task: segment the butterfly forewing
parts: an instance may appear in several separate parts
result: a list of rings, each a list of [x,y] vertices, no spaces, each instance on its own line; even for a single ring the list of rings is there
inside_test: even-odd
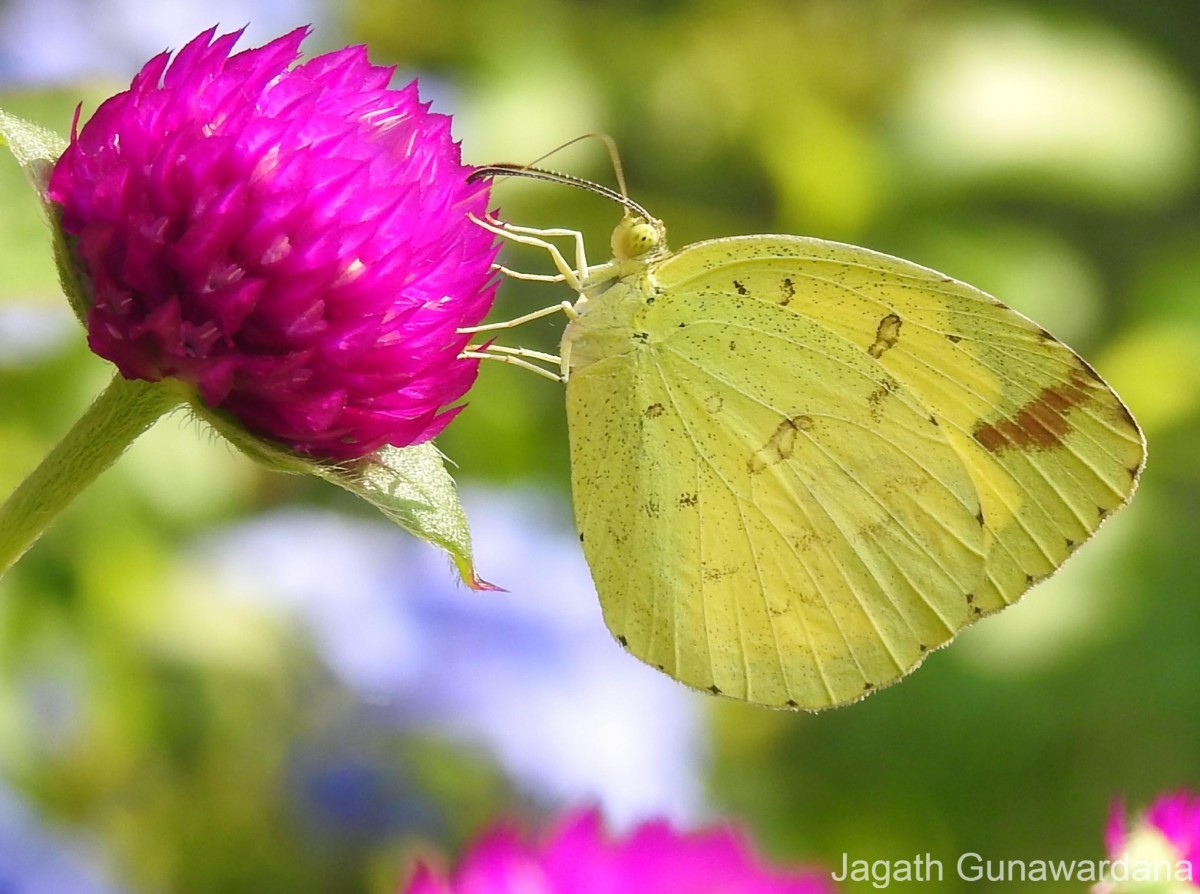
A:
[[[797,294],[785,305],[860,343],[940,419],[976,485],[991,543],[985,588],[976,596],[979,615],[1011,603],[1032,583],[1050,573],[1132,494],[1145,454],[1142,434],[1123,403],[1085,362],[1041,328],[984,293],[927,268],[856,247],[797,237],[751,237],[706,243],[695,256],[689,249],[664,264],[663,278],[676,277],[682,290],[747,265],[764,279],[756,294],[772,301],[771,283],[787,277]],[[726,262],[713,264],[716,252],[718,246]]]

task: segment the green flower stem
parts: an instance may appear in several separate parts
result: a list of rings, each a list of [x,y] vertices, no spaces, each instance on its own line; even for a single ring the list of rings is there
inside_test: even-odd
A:
[[[66,506],[121,455],[133,441],[165,413],[183,402],[184,396],[166,382],[153,383],[137,380],[128,380],[118,374],[66,435],[0,507],[0,575],[7,571],[41,535]]]

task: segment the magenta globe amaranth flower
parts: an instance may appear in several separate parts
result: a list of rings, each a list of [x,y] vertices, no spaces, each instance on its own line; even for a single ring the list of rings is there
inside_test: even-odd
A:
[[[1105,881],[1093,887],[1093,894],[1190,894],[1200,889],[1200,795],[1180,791],[1157,798],[1140,817],[1131,823],[1123,805],[1118,801],[1112,808],[1105,833],[1105,841],[1111,862]]]
[[[739,835],[727,829],[682,833],[659,821],[645,823],[621,841],[605,837],[598,814],[593,811],[568,817],[542,846],[527,843],[511,830],[498,829],[478,842],[447,881],[423,865],[399,894],[833,894],[836,890],[827,874],[810,870],[774,871],[761,866]]]
[[[385,445],[405,446],[430,439],[444,428],[476,376],[478,361],[458,358],[468,339],[456,330],[480,323],[493,300],[494,239],[468,218],[487,212],[488,186],[469,182],[447,118],[419,102],[416,81],[401,90],[388,88],[394,70],[370,65],[363,47],[346,48],[293,66],[307,30],[299,29],[256,49],[229,55],[240,31],[215,38],[213,29],[195,38],[171,60],[165,53],[148,62],[127,91],[107,100],[73,138],[54,168],[49,188],[91,293],[86,322],[91,349],[115,363],[125,378],[157,381],[170,376],[194,385],[204,405],[235,418],[244,428],[309,456],[339,460],[365,456]]]

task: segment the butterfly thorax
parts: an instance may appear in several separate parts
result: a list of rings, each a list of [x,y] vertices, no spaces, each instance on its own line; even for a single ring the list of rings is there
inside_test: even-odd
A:
[[[606,358],[621,356],[634,346],[635,317],[657,291],[652,278],[653,267],[670,254],[665,244],[665,226],[659,221],[628,214],[617,226],[612,236],[613,260],[589,268],[581,284],[581,296],[574,308],[577,317],[566,327],[563,338],[563,348],[569,358],[569,371],[576,372]]]

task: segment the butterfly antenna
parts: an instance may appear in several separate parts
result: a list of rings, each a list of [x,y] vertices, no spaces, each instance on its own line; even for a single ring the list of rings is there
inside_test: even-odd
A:
[[[618,158],[613,156],[622,192],[615,191],[611,188],[577,176],[521,164],[497,163],[477,167],[467,178],[469,182],[491,177],[513,176],[540,180],[570,186],[597,194],[614,201],[648,221],[655,220],[643,206],[628,198],[624,193],[625,185]]]
[[[608,134],[601,132],[591,132],[573,138],[528,163],[527,167],[534,167],[559,152],[577,143],[590,139],[598,140],[604,145],[608,153],[614,172],[620,194],[627,198],[628,192],[618,148],[615,140]]]

